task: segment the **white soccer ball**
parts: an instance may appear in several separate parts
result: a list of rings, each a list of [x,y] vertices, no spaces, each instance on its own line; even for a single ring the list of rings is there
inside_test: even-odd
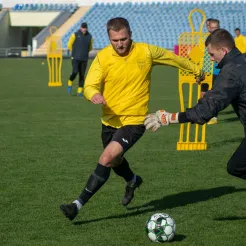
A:
[[[176,231],[176,224],[173,218],[168,215],[169,214],[163,213],[156,213],[150,217],[146,223],[145,229],[147,234],[149,238],[152,242],[165,242],[172,241],[174,238]]]

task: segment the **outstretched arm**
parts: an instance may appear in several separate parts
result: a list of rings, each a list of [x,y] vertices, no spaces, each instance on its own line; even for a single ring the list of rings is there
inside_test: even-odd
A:
[[[160,47],[152,45],[149,45],[149,49],[151,53],[152,59],[154,64],[160,64],[167,65],[179,68],[191,73],[193,73],[197,79],[198,84],[199,83],[203,80],[204,80],[204,76],[202,70],[195,64],[189,60],[185,58],[176,55],[172,52]]]
[[[152,129],[152,131],[155,131],[162,126],[166,126],[173,123],[185,123],[189,122],[194,123],[201,124],[201,125],[207,122],[225,108],[239,95],[241,87],[240,73],[237,69],[233,68],[228,71],[222,70],[220,74],[215,81],[214,86],[212,90],[207,92],[198,102],[193,108],[189,108],[184,112],[173,113],[169,113],[164,110],[158,110],[156,113],[148,115],[145,120],[146,129]]]

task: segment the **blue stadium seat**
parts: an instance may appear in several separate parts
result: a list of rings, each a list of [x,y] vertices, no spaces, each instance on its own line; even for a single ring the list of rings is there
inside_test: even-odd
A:
[[[73,12],[78,8],[78,5],[76,4],[65,4],[55,3],[45,4],[41,3],[39,4],[35,3],[31,3],[29,4],[26,3],[22,4],[17,4],[11,9],[14,11],[62,11],[67,10]]]
[[[34,4],[34,10],[37,11],[38,9],[39,4],[38,6],[38,4]]]
[[[29,4],[24,4],[24,6],[23,10],[26,10],[26,12],[29,8]]]
[[[182,3],[172,2],[161,3],[159,2],[152,2],[145,4],[143,2],[133,3],[130,2],[126,3],[96,3],[63,37],[64,44],[66,43],[72,33],[79,29],[81,22],[84,21],[88,23],[90,31],[94,39],[94,48],[101,48],[107,46],[109,43],[106,31],[106,24],[108,20],[113,17],[120,16],[127,18],[129,20],[133,33],[134,40],[141,42],[146,42],[158,45],[172,50],[175,44],[177,44],[179,35],[183,32],[189,32],[191,29],[187,18],[190,11],[194,8],[198,6],[205,11],[206,16],[209,18],[218,18],[221,22],[221,26],[234,33],[234,27],[240,27],[245,30],[246,12],[243,11],[246,7],[243,1],[225,3],[227,2],[204,2],[196,3],[186,0],[188,1]],[[199,15],[194,16],[196,31],[200,26],[201,19]],[[202,30],[206,31],[205,25]]]
[[[42,8],[41,4],[38,4],[37,9],[37,11],[41,11],[42,9]]]
[[[64,11],[65,9],[65,4],[59,4],[59,10],[60,10]]]
[[[49,4],[49,10],[52,10],[50,11],[54,10],[54,4],[50,3],[52,4]]]
[[[23,11],[25,7],[24,4],[20,4],[20,10]]]

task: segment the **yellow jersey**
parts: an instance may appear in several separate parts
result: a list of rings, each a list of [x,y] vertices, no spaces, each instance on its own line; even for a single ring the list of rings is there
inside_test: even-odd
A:
[[[239,36],[235,38],[235,44],[238,49],[241,53],[246,53],[246,39],[243,35],[239,35]]]
[[[118,55],[111,45],[107,46],[98,53],[91,65],[86,78],[84,88],[84,95],[89,101],[97,93],[102,93],[107,104],[102,106],[102,124],[117,128],[127,125],[136,125],[143,124],[145,117],[148,112],[148,107],[150,88],[151,72],[153,65],[158,64],[173,66],[180,68],[192,73],[196,76],[202,75],[199,67],[187,59],[177,56],[172,52],[162,48],[144,43],[134,43],[133,41],[129,54],[123,57]]]

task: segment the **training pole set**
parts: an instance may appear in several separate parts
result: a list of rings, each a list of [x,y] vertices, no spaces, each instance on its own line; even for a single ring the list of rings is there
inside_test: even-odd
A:
[[[210,33],[203,33],[203,30],[202,30],[206,20],[206,15],[202,10],[198,9],[193,9],[190,13],[188,17],[189,22],[191,27],[191,32],[185,32],[180,35],[178,40],[179,50],[179,56],[187,58],[200,67],[204,71],[205,75],[205,79],[202,83],[208,84],[208,89],[211,89],[213,76],[213,63],[210,59],[210,57],[205,46],[205,41],[209,34]],[[179,140],[177,143],[177,150],[207,150],[206,133],[206,123],[202,126],[195,124],[188,123],[186,124],[180,124],[180,133]],[[181,112],[184,112],[186,108],[190,108],[195,105],[200,98],[201,89],[201,85],[197,85],[194,75],[187,72],[183,70],[179,69],[179,92]],[[192,16],[195,12],[202,16],[202,21],[200,25],[199,31],[196,32],[195,29],[194,24],[192,20]]]

